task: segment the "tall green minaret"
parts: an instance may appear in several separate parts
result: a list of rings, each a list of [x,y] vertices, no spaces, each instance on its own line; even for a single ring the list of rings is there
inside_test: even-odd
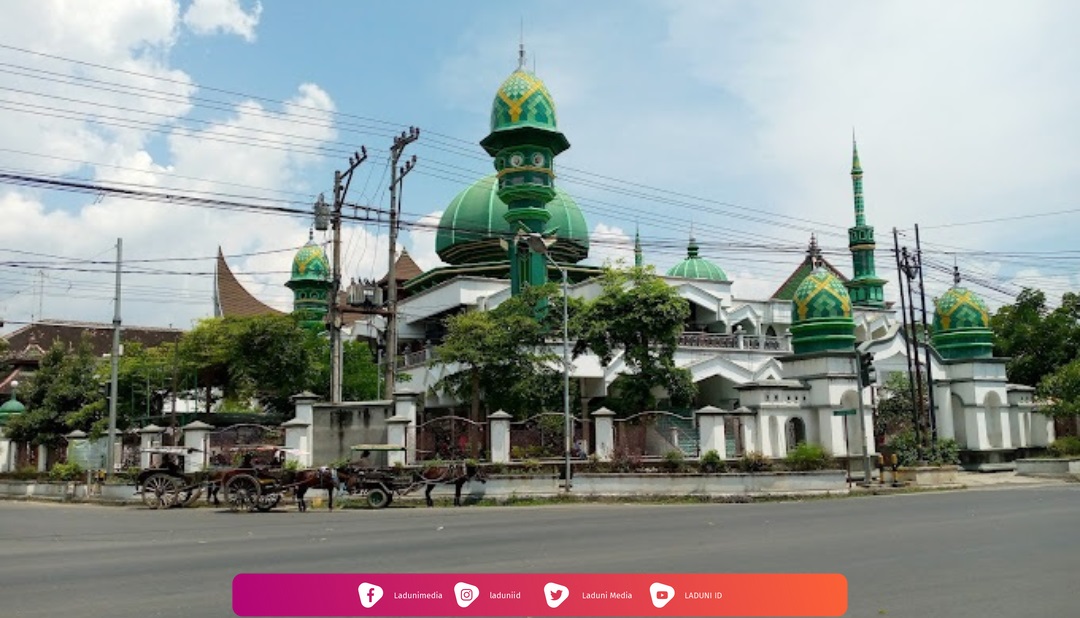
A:
[[[874,228],[866,224],[865,218],[862,179],[863,174],[855,141],[853,135],[853,161],[851,173],[854,190],[855,226],[849,229],[849,248],[852,254],[853,264],[853,277],[846,283],[853,306],[881,307],[885,305],[883,287],[886,281],[877,277],[875,269],[875,251]]]
[[[634,265],[638,268],[642,267],[643,263],[643,255],[640,240],[639,229],[635,226],[634,256]]]
[[[519,52],[519,66],[499,88],[492,106],[490,132],[479,144],[493,157],[498,180],[497,195],[509,207],[505,217],[513,234],[522,231],[549,234],[553,231],[544,229],[550,215],[545,205],[555,197],[553,159],[571,146],[566,138],[557,128],[554,102],[544,83],[526,68],[523,45]],[[548,266],[546,256],[531,251],[527,246],[510,242],[507,249],[511,268],[511,294],[518,295],[525,285],[541,285],[547,282]]]

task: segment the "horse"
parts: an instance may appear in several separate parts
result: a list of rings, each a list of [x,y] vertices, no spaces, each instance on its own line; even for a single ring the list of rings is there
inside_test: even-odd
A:
[[[288,484],[293,488],[300,512],[306,512],[307,506],[304,496],[309,489],[319,489],[327,491],[329,498],[329,511],[333,510],[334,493],[343,486],[351,494],[355,483],[355,473],[348,467],[333,468],[323,467],[316,469],[301,470],[296,472]]]
[[[428,507],[434,506],[431,494],[437,484],[453,484],[455,488],[454,506],[461,506],[461,494],[463,485],[474,478],[486,484],[486,480],[483,476],[478,465],[468,462],[456,462],[445,465],[426,467],[414,474],[414,482],[425,484],[425,500]]]

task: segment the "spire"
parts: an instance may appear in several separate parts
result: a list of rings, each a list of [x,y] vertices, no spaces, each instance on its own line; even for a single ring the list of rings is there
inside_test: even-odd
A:
[[[309,228],[309,242],[313,241],[313,236],[314,228]]]
[[[818,268],[821,264],[821,258],[822,256],[821,251],[816,239],[816,235],[812,233],[809,245],[807,251],[807,255],[813,269]]]
[[[524,43],[524,35],[523,18],[521,18],[520,26],[519,49],[519,63],[518,70],[522,71],[526,70],[526,57]]]
[[[634,255],[634,261],[635,267],[641,267],[643,260],[642,249],[640,239],[639,229],[636,223],[635,228]]]
[[[693,223],[691,223],[690,233],[688,247],[688,258],[693,258],[698,257],[699,251],[699,247],[696,242],[694,235],[693,228]]]
[[[959,286],[961,281],[961,277],[960,272],[958,267],[954,261],[953,278],[953,282],[954,286]]]
[[[863,172],[862,170],[853,128],[853,154],[851,176],[852,176],[854,191],[854,201],[856,226],[865,226],[864,203],[862,185],[862,180]]]

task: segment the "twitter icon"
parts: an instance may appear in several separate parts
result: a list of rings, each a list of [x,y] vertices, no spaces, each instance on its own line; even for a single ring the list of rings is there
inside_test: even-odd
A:
[[[549,608],[558,608],[569,596],[569,588],[556,583],[550,582],[544,586],[544,598]]]

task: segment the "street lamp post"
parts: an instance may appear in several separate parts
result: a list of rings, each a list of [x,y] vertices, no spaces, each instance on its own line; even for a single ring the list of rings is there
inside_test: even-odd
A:
[[[570,493],[571,485],[571,466],[572,440],[573,436],[570,409],[569,383],[570,369],[570,358],[568,328],[568,271],[558,264],[549,254],[549,247],[553,240],[549,241],[545,239],[538,233],[531,233],[526,236],[529,247],[533,252],[543,254],[550,264],[560,271],[562,278],[563,308],[563,357],[564,369],[563,374],[564,408],[564,448],[565,470],[565,491]]]

